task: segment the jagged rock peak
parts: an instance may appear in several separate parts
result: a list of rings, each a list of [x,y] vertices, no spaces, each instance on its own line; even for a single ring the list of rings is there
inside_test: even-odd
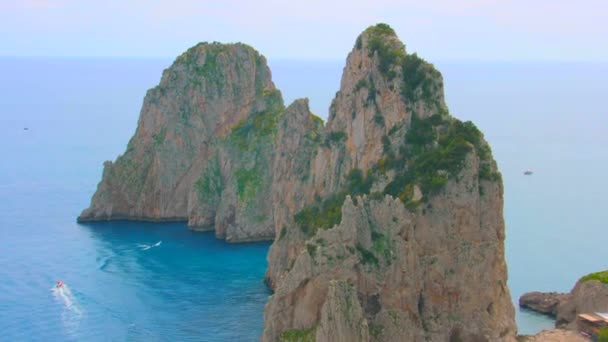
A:
[[[232,126],[244,118],[243,115],[265,111],[274,106],[283,107],[282,95],[272,81],[271,72],[267,64],[266,58],[250,46],[242,43],[226,44],[201,42],[177,57],[171,67],[165,70],[158,88],[165,90],[169,88],[177,88],[187,93],[192,93],[206,97],[208,101],[215,99],[221,100],[215,108],[209,108],[208,113],[219,112],[220,117],[214,118],[221,127],[220,131],[214,133],[226,134]],[[247,113],[231,108],[231,104],[246,104],[242,101],[251,101],[251,107]],[[203,103],[192,103],[195,107]],[[209,124],[216,121],[204,120]]]
[[[275,290],[266,307],[263,341],[295,340],[400,341],[514,341],[516,329],[507,281],[504,247],[503,195],[501,176],[482,133],[470,122],[462,122],[450,116],[444,103],[441,74],[414,54],[406,54],[404,46],[389,26],[381,24],[371,27],[361,34],[346,61],[340,88],[332,104],[329,118],[313,160],[310,178],[315,189],[314,202],[308,201],[301,210],[291,210],[293,221],[284,220],[285,224],[277,235],[269,253],[267,282]]]
[[[391,92],[398,94],[409,110],[418,110],[421,118],[446,109],[443,96],[443,80],[440,72],[435,69],[433,65],[418,57],[416,53],[410,54],[406,53],[405,47],[392,28],[386,24],[378,24],[368,28],[356,38],[356,43],[348,57],[342,79],[340,91],[335,101],[340,100],[340,95],[351,96],[363,90],[367,93],[361,98],[366,105],[382,105],[376,100],[383,100],[387,95],[384,88],[389,88]],[[330,110],[330,121],[335,115],[337,110],[335,102]],[[421,112],[417,109],[426,109],[431,113]],[[420,102],[424,103],[426,108],[420,108]],[[396,110],[401,108],[390,108]]]
[[[357,39],[354,47],[348,56],[341,81],[340,89],[332,102],[328,119],[328,131],[344,135],[350,167],[357,167],[365,171],[374,163],[382,152],[382,138],[397,130],[408,131],[413,114],[422,119],[438,114],[447,115],[447,108],[444,100],[442,76],[434,67],[414,54],[407,54],[404,46],[391,27],[383,23],[367,28]]]

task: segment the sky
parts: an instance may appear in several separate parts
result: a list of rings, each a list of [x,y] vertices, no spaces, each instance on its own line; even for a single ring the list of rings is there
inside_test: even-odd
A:
[[[0,0],[0,56],[136,57],[173,58],[200,41],[243,42],[253,46],[271,59],[301,59],[342,60],[352,48],[358,34],[373,23],[384,22],[392,26],[406,45],[408,52],[416,52],[428,59],[439,61],[581,61],[608,62],[608,2],[604,0],[420,0],[335,0],[282,1],[276,0],[239,1],[235,0],[25,0]]]

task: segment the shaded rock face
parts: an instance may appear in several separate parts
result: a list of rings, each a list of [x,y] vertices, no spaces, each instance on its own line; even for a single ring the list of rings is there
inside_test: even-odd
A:
[[[265,309],[265,326],[262,341],[379,341],[514,341],[516,332],[513,309],[508,289],[504,256],[504,235],[502,183],[488,147],[478,131],[469,124],[450,118],[444,103],[441,76],[431,65],[406,52],[390,27],[376,26],[365,31],[359,38],[347,61],[340,90],[333,102],[325,131],[320,131],[321,143],[312,154],[312,168],[306,179],[313,188],[313,200],[304,192],[302,209],[291,220],[287,217],[269,252],[267,282],[275,291]]]
[[[544,314],[546,314],[554,317],[557,316],[557,309],[560,304],[570,299],[571,296],[568,294],[553,292],[546,293],[540,292],[530,292],[526,293],[519,298],[519,303],[520,307]]]
[[[484,137],[471,122],[462,122],[450,116],[444,102],[442,76],[432,65],[409,53],[390,27],[380,24],[363,31],[349,55],[339,91],[333,100],[327,125],[309,111],[307,100],[298,100],[285,109],[279,92],[273,85],[264,58],[247,45],[200,44],[184,53],[164,73],[160,84],[146,95],[136,133],[124,154],[113,163],[106,162],[103,178],[90,204],[78,220],[144,219],[149,220],[187,220],[192,229],[214,230],[217,236],[233,242],[275,238],[268,255],[267,283],[275,291],[265,309],[264,341],[512,341],[515,337],[514,311],[509,296],[504,251],[503,192],[501,178]]]

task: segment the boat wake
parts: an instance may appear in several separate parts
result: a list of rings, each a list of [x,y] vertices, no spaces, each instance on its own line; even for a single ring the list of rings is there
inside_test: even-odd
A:
[[[152,245],[142,244],[138,244],[138,247],[140,247],[142,251],[148,250],[152,248],[157,247],[161,245],[162,241],[158,241],[157,243]]]
[[[63,306],[63,311],[61,315],[64,327],[69,335],[75,335],[78,330],[83,313],[78,304],[77,300],[67,285],[63,282],[62,286],[53,286],[52,291],[54,296]]]
[[[54,295],[59,301],[63,303],[65,309],[81,316],[82,312],[77,303],[76,299],[72,293],[69,287],[64,283],[61,287],[54,286],[52,289]]]

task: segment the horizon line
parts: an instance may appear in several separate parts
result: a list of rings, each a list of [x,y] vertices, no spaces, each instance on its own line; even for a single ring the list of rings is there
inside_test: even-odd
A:
[[[451,58],[431,60],[427,58],[423,58],[431,63],[577,63],[600,64],[608,64],[608,60],[596,59],[570,59],[526,58],[506,59],[477,59]],[[87,59],[91,60],[95,59],[114,60],[141,60],[158,61],[175,60],[178,56],[171,57],[169,56],[146,56],[124,55],[0,55],[0,59],[63,59],[67,60],[80,59],[84,60]],[[264,55],[268,61],[296,61],[319,62],[345,62],[346,58],[289,57],[285,56],[271,57]]]

